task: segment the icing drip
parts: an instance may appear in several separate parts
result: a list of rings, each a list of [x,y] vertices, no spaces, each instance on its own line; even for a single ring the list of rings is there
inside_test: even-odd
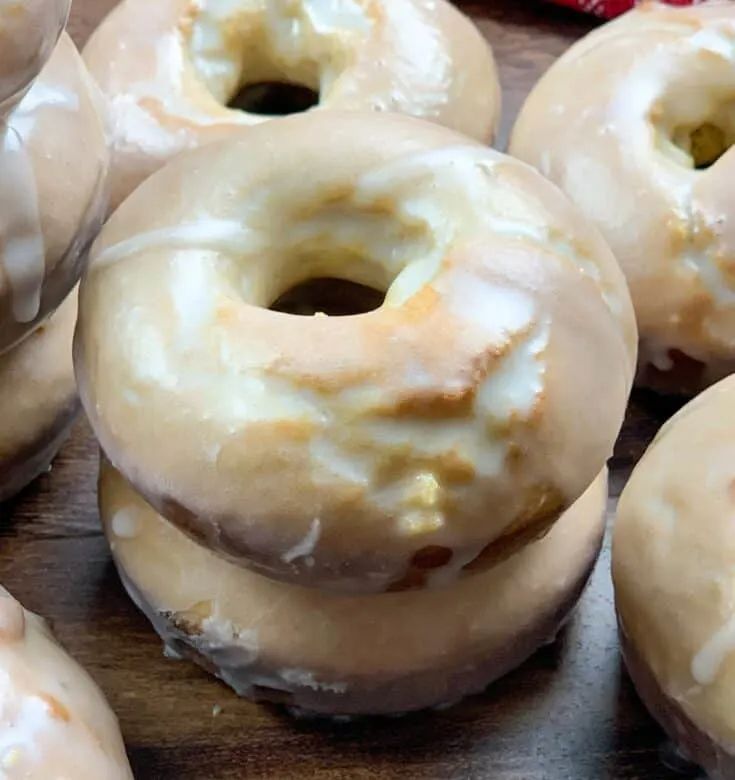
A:
[[[0,234],[2,241],[0,248],[0,264],[5,270],[11,287],[13,315],[18,322],[30,322],[38,315],[45,272],[45,249],[40,217],[36,183],[32,162],[18,133],[13,128],[5,127],[0,148],[0,162],[3,178],[0,188]]]
[[[287,563],[291,563],[300,558],[306,557],[312,554],[317,546],[321,530],[319,518],[315,518],[312,522],[309,530],[304,538],[282,556],[282,560]]]

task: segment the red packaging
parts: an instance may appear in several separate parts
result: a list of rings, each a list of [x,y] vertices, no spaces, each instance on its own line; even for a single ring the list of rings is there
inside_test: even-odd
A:
[[[637,4],[635,0],[552,0],[552,2],[596,15],[607,19],[612,18],[625,12]],[[696,0],[663,0],[672,5],[692,5]]]

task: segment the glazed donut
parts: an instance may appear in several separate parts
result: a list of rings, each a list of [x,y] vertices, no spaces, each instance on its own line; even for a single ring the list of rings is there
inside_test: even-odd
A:
[[[229,107],[242,88],[272,82],[289,82],[317,92],[319,109],[394,111],[432,120],[489,143],[500,119],[500,88],[491,49],[473,24],[445,0],[235,0],[225,3],[209,0],[158,0],[154,14],[148,0],[123,0],[93,35],[83,52],[87,63],[109,101],[114,130],[112,203],[117,206],[140,182],[180,151],[224,138],[244,126],[262,122],[267,116]]]
[[[72,360],[72,343],[77,307],[76,294],[72,294],[52,317],[18,346],[0,356],[0,488],[0,502],[10,498],[47,469],[66,436],[77,413],[78,407]]]
[[[664,427],[633,473],[619,503],[613,543],[613,571],[621,637],[627,666],[643,700],[686,757],[703,766],[713,780],[731,780],[735,775],[735,712],[732,707],[735,690],[735,595],[732,584],[735,561],[735,528],[732,521],[735,502],[735,376],[717,384],[685,407]]]
[[[108,156],[105,129],[99,113],[99,97],[70,38],[63,33],[48,63],[26,95],[0,126],[0,314],[0,354],[28,335],[69,294],[79,277],[86,246],[97,230],[106,207],[103,192]]]
[[[189,153],[150,179],[112,216],[96,244],[81,289],[75,356],[81,398],[100,443],[113,464],[162,515],[210,548],[272,577],[333,589],[360,592],[413,587],[488,565],[544,531],[590,484],[609,456],[623,417],[635,360],[635,325],[624,279],[606,245],[557,191],[530,168],[438,125],[399,115],[312,112],[248,129],[233,139]],[[382,306],[358,317],[296,316],[268,310],[283,292],[305,280],[326,276],[352,280],[386,292]]]
[[[0,0],[0,115],[22,96],[48,60],[59,37],[64,28],[70,7],[70,0]]]
[[[145,613],[172,653],[189,657],[228,683],[239,695],[286,704],[301,711],[335,715],[387,714],[445,705],[480,690],[527,659],[541,645],[553,639],[579,597],[598,554],[604,528],[606,480],[602,475],[560,520],[543,540],[533,543],[495,567],[442,589],[361,596],[333,594],[274,581],[229,563],[196,544],[156,514],[107,463],[102,465],[99,494],[102,518],[120,575],[131,597]]]
[[[53,778],[69,778],[75,780],[133,780],[116,719],[100,691],[88,674],[69,657],[53,638],[42,619],[26,610],[0,586],[0,735],[0,772],[5,780],[49,780]]]
[[[636,311],[641,340],[639,382],[671,390],[693,391],[735,370],[735,201],[731,195],[735,172],[735,69],[735,3],[714,1],[681,9],[649,2],[593,32],[565,53],[535,87],[522,110],[512,136],[510,153],[532,164],[561,187],[604,234],[627,275]]]

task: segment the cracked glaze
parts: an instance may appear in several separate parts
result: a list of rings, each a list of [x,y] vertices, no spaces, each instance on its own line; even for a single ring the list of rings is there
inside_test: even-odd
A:
[[[72,778],[78,780],[133,780],[116,719],[94,681],[64,651],[55,641],[41,618],[27,611],[0,586],[0,776],[5,780],[46,780],[50,778]]]
[[[642,666],[660,691],[652,711],[670,728],[662,696],[706,737],[699,745],[710,745],[696,756],[715,777],[731,777],[715,771],[718,752],[729,755],[730,766],[735,758],[735,716],[732,706],[735,684],[735,420],[735,379],[727,378],[694,400],[667,423],[637,466],[620,500],[613,543],[613,570],[618,614],[635,666]],[[675,733],[671,736],[679,742],[683,735]]]
[[[610,252],[553,187],[530,168],[442,128],[405,117],[316,112],[248,130],[241,138],[192,153],[150,180],[112,217],[96,246],[82,289],[75,358],[81,397],[106,455],[161,513],[192,536],[233,560],[278,578],[351,591],[423,586],[431,571],[464,560],[495,561],[549,526],[587,487],[611,453],[629,393],[636,336],[627,290]],[[349,317],[297,317],[267,310],[284,291],[306,279],[334,275],[388,290],[383,305],[368,314]],[[319,520],[319,531],[307,556],[291,556]],[[305,159],[309,174],[293,177]]]
[[[735,4],[728,2],[710,2],[688,8],[673,8],[649,2],[580,40],[556,62],[531,93],[514,128],[510,152],[535,166],[564,189],[581,210],[601,228],[629,280],[641,337],[641,381],[692,391],[735,370],[735,209],[731,195],[735,171],[735,151],[731,148],[706,168],[695,168],[693,139],[699,129],[708,125],[725,150],[735,142]]]
[[[244,696],[275,701],[303,711],[340,715],[397,713],[450,703],[478,690],[523,661],[542,644],[551,641],[576,602],[599,551],[604,525],[606,481],[602,474],[546,536],[490,570],[438,590],[358,596],[334,594],[273,581],[226,562],[189,540],[154,512],[107,463],[102,463],[100,483],[101,515],[119,572],[132,598],[146,614],[174,656],[190,656]],[[137,534],[115,533],[115,519],[122,513],[135,519]]]
[[[115,132],[115,153],[112,188],[113,205],[119,204],[136,185],[178,152],[225,137],[240,128],[262,122],[268,117],[231,108],[227,105],[243,86],[267,82],[287,82],[309,87],[319,94],[318,108],[349,110],[395,111],[429,119],[487,142],[493,137],[500,113],[500,89],[490,47],[469,20],[443,0],[157,0],[155,14],[151,14],[149,0],[124,0],[110,15],[88,42],[84,58],[109,100]]]

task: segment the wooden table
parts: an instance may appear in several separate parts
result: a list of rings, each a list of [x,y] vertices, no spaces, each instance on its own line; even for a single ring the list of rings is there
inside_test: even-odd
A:
[[[250,704],[193,666],[164,659],[159,640],[122,591],[100,531],[95,504],[96,450],[87,425],[82,421],[50,472],[0,511],[0,580],[29,607],[48,616],[61,640],[98,680],[119,716],[136,777],[209,780],[224,778],[485,778],[495,780],[631,780],[680,778],[663,766],[659,752],[664,738],[640,705],[620,663],[611,596],[607,547],[576,616],[559,640],[486,692],[446,711],[343,725],[293,720],[278,709]],[[494,45],[500,63],[506,99],[503,142],[522,99],[537,77],[567,45],[593,26],[586,18],[523,0],[462,3]],[[632,467],[657,429],[676,407],[678,402],[636,393],[612,465],[612,493],[616,498]],[[80,45],[115,0],[76,0],[69,29]]]

